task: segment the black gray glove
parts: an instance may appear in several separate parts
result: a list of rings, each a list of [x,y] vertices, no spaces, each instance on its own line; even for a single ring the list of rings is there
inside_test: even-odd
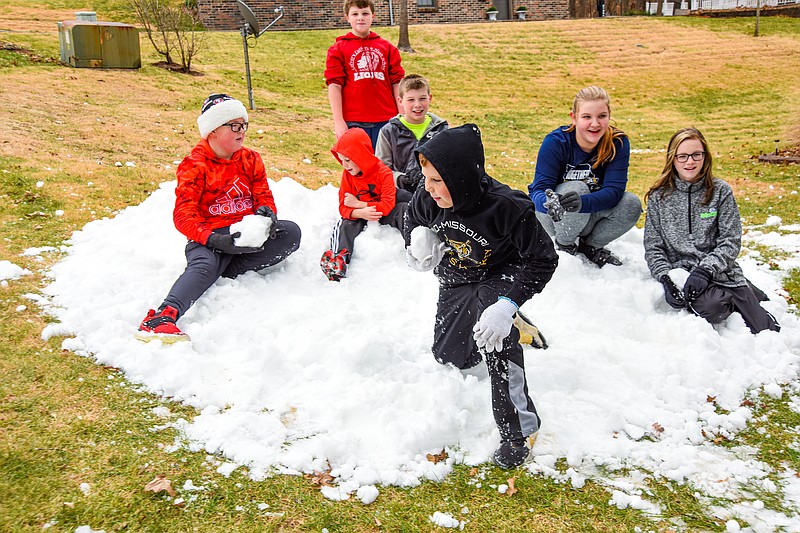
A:
[[[668,274],[661,275],[660,281],[664,289],[665,299],[670,306],[676,309],[682,309],[686,307],[686,302],[683,293],[675,284]]]
[[[696,266],[692,270],[684,285],[683,290],[685,298],[688,302],[693,302],[707,289],[712,277],[712,273],[704,267],[700,266]]]
[[[547,209],[547,213],[554,222],[559,222],[562,220],[565,210],[559,201],[560,196],[551,189],[546,189],[545,194],[547,199],[543,205]]]
[[[582,204],[581,196],[577,192],[573,191],[569,191],[562,195],[558,195],[561,206],[568,212],[576,212],[580,211]]]
[[[407,169],[405,173],[398,176],[398,187],[412,192],[416,191],[420,183],[424,178],[420,168],[415,166],[409,169]]]
[[[233,233],[235,234],[212,233],[209,237],[205,246],[217,252],[233,255],[256,252],[261,250],[261,248],[245,247],[239,247],[234,244],[234,239],[240,236],[239,232]]]
[[[256,215],[262,216],[270,218],[271,222],[268,233],[268,238],[273,239],[276,237],[278,220],[277,216],[269,206],[264,205],[257,208],[255,212]]]

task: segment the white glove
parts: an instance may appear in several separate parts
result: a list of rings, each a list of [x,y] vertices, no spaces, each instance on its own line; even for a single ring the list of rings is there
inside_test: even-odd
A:
[[[497,302],[491,305],[484,310],[473,329],[474,333],[473,337],[479,349],[483,349],[487,352],[502,352],[503,340],[510,334],[514,316],[518,309],[517,305],[511,300],[505,297],[500,297]]]
[[[434,231],[424,226],[419,226],[412,231],[410,245],[406,250],[408,263],[411,268],[419,272],[423,272],[431,270],[439,264],[443,257],[445,252],[451,249],[442,242]]]

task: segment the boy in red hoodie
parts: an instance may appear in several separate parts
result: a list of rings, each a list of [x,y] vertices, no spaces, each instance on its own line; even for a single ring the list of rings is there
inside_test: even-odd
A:
[[[187,268],[173,285],[158,310],[150,309],[139,327],[136,337],[145,341],[157,338],[166,343],[189,339],[175,324],[190,307],[220,276],[232,278],[248,271],[258,270],[281,262],[300,246],[301,229],[294,222],[277,219],[277,210],[268,184],[263,161],[258,153],[242,146],[248,124],[248,114],[242,102],[224,94],[213,94],[205,100],[197,121],[202,139],[177,168],[176,200],[173,216],[175,227],[189,239],[185,249]],[[270,218],[264,244],[256,248],[236,246],[235,240],[240,234],[230,232],[230,226],[251,213]]]
[[[402,110],[398,107],[399,84],[405,74],[401,64],[400,52],[396,47],[370,30],[374,17],[374,5],[372,0],[344,0],[344,13],[353,30],[343,36],[337,37],[335,43],[328,50],[324,75],[328,89],[328,95],[334,121],[335,135],[338,140],[348,128],[359,127],[365,130],[369,136],[374,150],[381,127]]]
[[[371,220],[390,225],[402,231],[406,205],[412,194],[404,190],[396,190],[392,171],[378,158],[373,154],[369,136],[360,128],[354,128],[346,131],[331,149],[334,156],[342,165],[344,169],[339,190],[339,211],[342,217],[335,225],[331,235],[330,248],[323,255],[319,264],[330,281],[338,281],[346,275],[346,269],[352,255],[355,239]]]

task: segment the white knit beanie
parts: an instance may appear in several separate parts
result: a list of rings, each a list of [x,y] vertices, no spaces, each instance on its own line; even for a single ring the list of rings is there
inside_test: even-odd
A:
[[[198,125],[202,139],[206,139],[211,132],[222,125],[232,120],[243,117],[246,123],[248,120],[248,115],[246,109],[241,101],[235,99],[225,94],[211,94],[204,102],[201,109],[201,114],[197,119]]]

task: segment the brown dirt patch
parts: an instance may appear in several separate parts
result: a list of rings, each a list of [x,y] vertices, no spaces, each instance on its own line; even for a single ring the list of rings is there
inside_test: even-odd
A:
[[[75,19],[75,12],[80,10],[56,10],[46,9],[40,6],[27,6],[11,5],[9,6],[4,6],[0,13],[0,30],[18,32],[52,33],[56,34],[58,30],[56,22]]]

